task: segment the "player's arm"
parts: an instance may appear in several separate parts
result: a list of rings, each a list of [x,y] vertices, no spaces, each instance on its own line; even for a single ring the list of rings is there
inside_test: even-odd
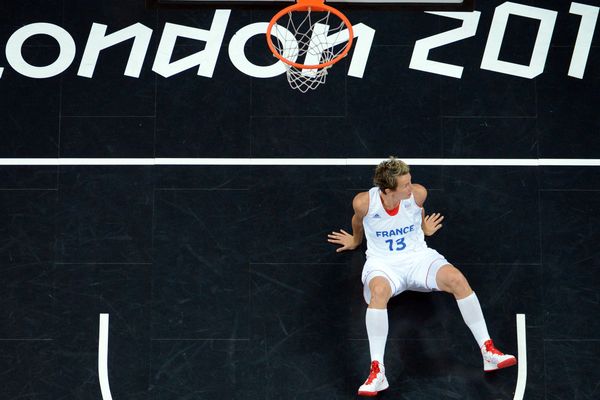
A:
[[[328,235],[328,240],[330,243],[342,245],[335,251],[339,252],[347,250],[354,250],[361,244],[364,236],[363,223],[363,217],[368,213],[369,201],[368,192],[362,192],[357,194],[353,200],[353,204],[354,214],[352,218],[352,235],[342,229],[338,232],[335,231]]]
[[[425,187],[419,184],[413,184],[413,193],[415,201],[418,206],[422,208],[422,222],[421,227],[423,231],[426,236],[431,236],[435,233],[442,228],[441,222],[444,218],[440,213],[434,213],[430,215],[425,216],[424,204],[427,197],[427,191]]]

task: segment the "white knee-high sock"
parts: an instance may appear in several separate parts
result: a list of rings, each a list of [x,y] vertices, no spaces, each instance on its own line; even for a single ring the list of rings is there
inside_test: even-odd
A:
[[[465,298],[458,300],[457,301],[459,309],[466,324],[470,329],[480,348],[484,345],[485,341],[490,339],[483,313],[478,298],[474,292]]]
[[[378,360],[381,364],[384,364],[384,355],[388,332],[388,318],[387,309],[378,309],[368,308],[366,314],[365,318],[370,350],[371,360],[372,361]]]

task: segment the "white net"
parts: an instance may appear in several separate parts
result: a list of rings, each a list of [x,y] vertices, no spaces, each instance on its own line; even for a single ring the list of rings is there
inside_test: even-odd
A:
[[[316,66],[330,62],[340,55],[348,45],[349,34],[346,24],[335,15],[329,12],[308,11],[290,12],[279,19],[272,29],[271,34],[277,39],[272,42],[281,56],[294,63],[302,64],[302,66]],[[312,68],[301,68],[285,63],[288,82],[292,88],[304,93],[317,87],[326,82],[328,70],[333,64],[324,67]]]

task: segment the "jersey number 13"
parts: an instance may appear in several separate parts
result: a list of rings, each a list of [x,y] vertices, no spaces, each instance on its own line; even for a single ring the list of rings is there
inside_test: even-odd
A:
[[[387,240],[384,242],[388,243],[389,247],[389,251],[401,251],[405,249],[406,248],[406,244],[404,240],[405,239],[403,236],[402,238],[396,239],[395,242],[396,247],[394,249],[394,240],[392,239]]]

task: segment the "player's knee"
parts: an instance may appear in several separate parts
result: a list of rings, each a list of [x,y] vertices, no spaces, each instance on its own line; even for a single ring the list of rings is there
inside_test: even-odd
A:
[[[454,284],[454,292],[455,296],[461,298],[465,297],[471,293],[472,291],[466,279],[463,274],[459,272]]]
[[[371,302],[375,302],[379,303],[388,301],[391,295],[391,290],[388,284],[384,283],[379,283],[373,285],[371,289]]]
[[[447,270],[444,275],[443,280],[444,285],[449,292],[456,294],[462,294],[471,290],[467,280],[464,276],[459,270],[453,267]]]

